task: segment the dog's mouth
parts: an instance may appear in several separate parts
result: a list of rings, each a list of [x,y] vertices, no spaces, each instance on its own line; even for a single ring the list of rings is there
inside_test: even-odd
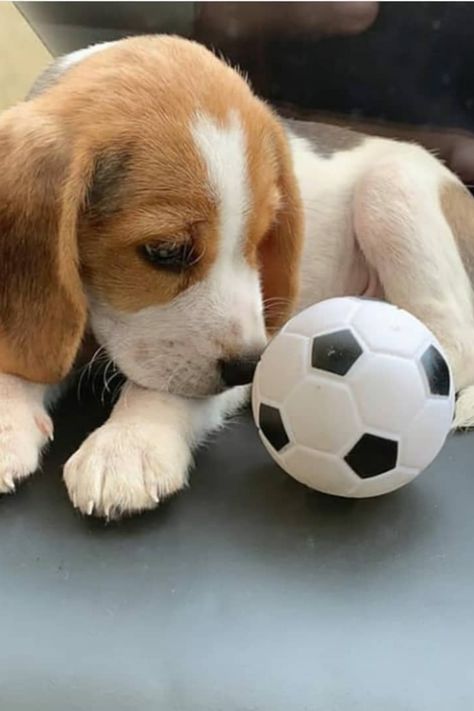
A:
[[[223,393],[239,383],[229,380],[227,371],[222,368],[222,361],[208,360],[198,356],[192,359],[189,355],[184,359],[180,358],[179,354],[159,354],[154,357],[161,361],[161,367],[149,367],[148,363],[139,358],[135,359],[124,359],[117,353],[115,359],[107,346],[103,346],[104,358],[108,361],[106,377],[113,376],[115,382],[127,381],[139,387],[188,399],[203,400]]]

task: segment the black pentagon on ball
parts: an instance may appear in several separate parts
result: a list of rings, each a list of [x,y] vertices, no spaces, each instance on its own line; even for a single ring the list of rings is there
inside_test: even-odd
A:
[[[430,391],[432,395],[448,396],[450,391],[450,375],[448,366],[443,356],[434,345],[430,345],[421,358],[421,362],[428,381]]]
[[[370,434],[364,434],[346,456],[345,461],[359,477],[364,479],[376,476],[391,470],[396,466],[398,454],[398,445],[397,441]]]
[[[352,332],[348,329],[344,329],[320,336],[316,336],[313,340],[311,362],[314,368],[342,376],[346,374],[362,354],[362,349]]]
[[[286,432],[279,410],[275,407],[264,404],[260,404],[258,417],[260,430],[273,448],[278,451],[284,448],[290,441]]]

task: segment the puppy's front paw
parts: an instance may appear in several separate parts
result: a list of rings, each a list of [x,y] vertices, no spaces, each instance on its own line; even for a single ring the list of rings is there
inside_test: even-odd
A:
[[[38,468],[41,450],[48,439],[52,439],[53,427],[50,417],[42,408],[32,408],[27,404],[16,401],[9,401],[5,406],[5,410],[0,413],[0,494],[10,493],[14,491],[17,483],[31,474]]]
[[[79,449],[68,461],[64,470],[64,480],[73,504],[85,514],[114,518],[156,507],[158,502],[185,487],[191,456],[190,449],[180,435],[166,427],[141,424],[106,423],[88,437]]]

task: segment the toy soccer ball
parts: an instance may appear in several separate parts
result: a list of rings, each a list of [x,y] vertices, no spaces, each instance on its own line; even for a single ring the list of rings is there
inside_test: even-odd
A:
[[[414,316],[385,302],[347,297],[328,300],[312,306],[291,319],[265,350],[256,371],[252,396],[253,414],[263,443],[276,462],[288,473],[302,483],[326,493],[348,497],[371,497],[397,489],[410,481],[433,460],[440,450],[450,429],[454,410],[454,388],[449,366],[439,344],[431,332]]]

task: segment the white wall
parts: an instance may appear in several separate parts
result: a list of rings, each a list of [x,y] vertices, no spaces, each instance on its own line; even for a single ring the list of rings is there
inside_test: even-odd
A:
[[[0,2],[0,111],[23,99],[36,77],[51,59],[50,54],[33,31],[20,13],[11,2]]]

